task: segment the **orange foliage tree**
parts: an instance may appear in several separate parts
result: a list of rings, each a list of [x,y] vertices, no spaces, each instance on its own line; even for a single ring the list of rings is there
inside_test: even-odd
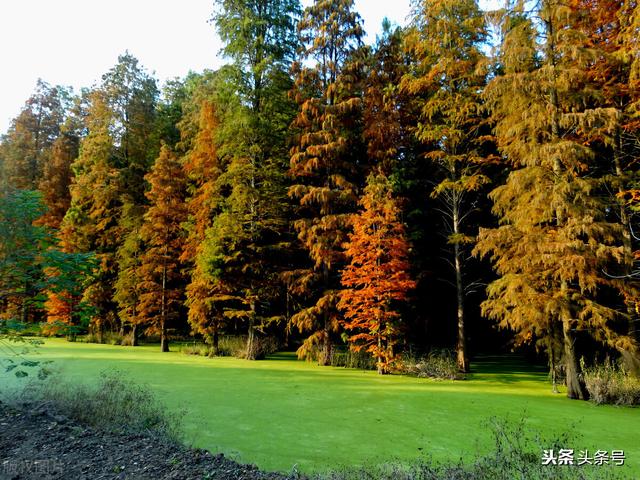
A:
[[[186,223],[187,231],[181,261],[193,266],[190,270],[190,280],[186,290],[186,305],[188,309],[188,321],[193,331],[203,335],[208,343],[212,344],[214,351],[218,349],[218,335],[223,319],[221,315],[216,315],[213,283],[208,279],[200,265],[196,260],[203,247],[207,229],[211,227],[218,199],[216,180],[221,172],[215,137],[218,130],[218,121],[214,105],[209,100],[203,100],[199,107],[198,130],[195,135],[192,147],[184,158],[183,165],[190,188],[190,195],[187,203],[188,219]]]
[[[342,272],[341,284],[346,288],[340,292],[338,306],[344,313],[343,327],[348,331],[351,348],[358,351],[364,349],[376,358],[378,373],[383,374],[388,372],[389,366],[394,359],[394,346],[402,329],[401,317],[396,307],[398,303],[407,300],[407,293],[416,286],[409,274],[409,244],[406,238],[405,228],[400,219],[400,210],[393,196],[391,184],[385,176],[379,174],[369,176],[365,194],[359,203],[364,210],[353,219],[353,231],[349,236],[346,253],[351,262]]]
[[[167,332],[168,322],[175,317],[182,302],[183,280],[179,258],[183,249],[182,224],[186,218],[186,209],[184,201],[184,175],[182,167],[168,147],[164,146],[151,172],[144,177],[151,185],[151,189],[146,195],[151,204],[144,218],[144,223],[141,229],[141,237],[147,248],[143,254],[140,269],[141,282],[140,309],[139,315],[150,327],[151,331],[159,332],[161,336],[161,348],[163,352],[169,351]]]

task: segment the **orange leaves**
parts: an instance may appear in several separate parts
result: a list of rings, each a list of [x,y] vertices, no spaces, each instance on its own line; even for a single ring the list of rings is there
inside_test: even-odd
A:
[[[408,257],[409,245],[406,239],[404,228],[399,219],[400,213],[393,197],[390,183],[387,177],[371,175],[365,193],[361,201],[364,210],[353,219],[353,233],[349,235],[346,253],[351,262],[343,271],[341,282],[345,289],[341,291],[338,306],[344,313],[343,327],[350,332],[349,342],[356,348],[365,348],[376,357],[380,368],[390,362],[393,356],[393,347],[401,330],[400,316],[396,309],[399,302],[405,301],[409,291],[415,287],[415,282],[410,278]]]
[[[171,150],[164,146],[152,170],[146,177],[152,187],[146,194],[151,204],[144,217],[144,223],[141,229],[141,237],[147,247],[143,255],[140,270],[142,291],[140,305],[140,316],[150,322],[152,326],[159,327],[159,322],[163,322],[174,313],[182,295],[180,263],[179,258],[183,251],[182,224],[186,218],[187,210],[184,201],[185,178],[182,167]]]

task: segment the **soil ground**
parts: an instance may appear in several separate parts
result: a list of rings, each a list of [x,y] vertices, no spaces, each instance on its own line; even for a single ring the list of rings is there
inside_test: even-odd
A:
[[[99,431],[79,424],[54,412],[46,405],[27,405],[19,409],[0,403],[0,480],[104,480],[108,479],[147,480],[173,479],[178,480],[204,479],[217,480],[282,480],[289,478],[281,474],[263,472],[253,465],[243,465],[227,459],[221,454],[215,455],[203,450],[189,448],[148,436],[138,434],[128,435]]]

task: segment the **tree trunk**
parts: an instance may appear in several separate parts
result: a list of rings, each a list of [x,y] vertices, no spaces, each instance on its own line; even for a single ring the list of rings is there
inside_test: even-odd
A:
[[[557,385],[557,364],[555,356],[555,350],[553,344],[549,346],[549,356],[550,372],[552,384],[552,393],[558,394],[559,392]]]
[[[23,324],[28,323],[29,317],[29,310],[28,299],[30,287],[28,281],[26,281],[24,287],[24,295],[22,300],[21,309],[21,320]]]
[[[331,362],[332,349],[330,331],[330,315],[328,310],[323,311],[323,320],[324,322],[323,329],[322,348],[318,362],[320,366],[329,366]],[[323,276],[325,288],[325,291],[329,289],[329,270],[325,262],[323,265]]]
[[[588,399],[588,395],[584,386],[579,377],[579,366],[575,351],[575,341],[572,330],[571,319],[567,318],[569,317],[566,311],[562,320],[563,326],[563,338],[566,375],[567,397],[573,399],[577,399],[584,400]]]
[[[381,375],[385,374],[387,372],[386,371],[383,365],[384,360],[381,354],[379,353],[378,353],[377,360],[377,373]],[[382,352],[382,341],[380,333],[378,331],[377,338],[378,352],[381,352]]]
[[[212,340],[212,345],[211,352],[212,356],[217,356],[219,353],[219,333],[217,328],[216,328],[213,333]]]
[[[135,347],[139,345],[138,338],[137,328],[137,324],[133,324],[131,334],[131,346]]]
[[[163,265],[162,284],[161,307],[161,352],[169,352],[169,347],[167,333],[167,327],[166,322],[167,318],[166,305],[166,265]]]
[[[168,339],[167,335],[166,324],[164,319],[162,319],[161,322],[161,352],[170,352]]]
[[[255,328],[254,324],[255,314],[256,309],[255,302],[251,302],[251,312],[249,321],[248,336],[247,343],[246,352],[245,356],[247,360],[256,360],[255,343]]]
[[[332,347],[330,336],[330,332],[328,326],[328,321],[326,317],[328,317],[328,312],[325,312],[325,326],[323,330],[323,336],[321,350],[318,361],[319,366],[327,366],[331,365]]]
[[[455,242],[453,246],[454,262],[456,273],[456,291],[457,309],[458,331],[458,341],[456,347],[458,370],[464,373],[469,373],[469,359],[467,355],[467,339],[464,326],[464,286],[462,276],[462,252],[459,243]],[[460,233],[460,203],[456,197],[452,206],[453,214],[453,233],[457,235]]]
[[[464,289],[462,275],[461,251],[459,244],[454,244],[455,256],[456,284],[457,306],[457,361],[458,369],[464,373],[469,373],[469,364],[467,352],[467,346],[465,328],[464,297]]]
[[[96,321],[96,326],[97,340],[99,344],[104,344],[104,327],[103,320],[99,317]]]

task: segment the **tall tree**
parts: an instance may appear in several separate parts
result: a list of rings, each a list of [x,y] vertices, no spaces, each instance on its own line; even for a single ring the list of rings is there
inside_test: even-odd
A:
[[[142,256],[144,252],[144,244],[141,237],[141,230],[143,222],[144,206],[140,205],[125,204],[122,216],[119,222],[119,228],[124,232],[124,236],[115,254],[115,258],[118,268],[118,274],[113,284],[114,300],[119,308],[118,312],[120,324],[120,333],[123,338],[124,342],[133,346],[137,346],[140,332],[138,328],[145,320],[140,314],[141,288],[142,281],[141,270]]]
[[[112,113],[101,91],[95,91],[90,94],[90,105],[87,118],[88,135],[82,141],[79,156],[72,166],[74,177],[71,187],[71,203],[61,226],[61,246],[65,252],[95,252],[99,261],[99,271],[85,292],[85,296],[96,309],[96,315],[92,326],[100,333],[106,324],[114,322],[113,283],[117,275],[115,256],[121,234],[119,223],[122,207],[120,195],[122,188],[118,169],[113,159],[114,141],[111,133]]]
[[[151,331],[161,334],[161,352],[169,351],[168,337],[167,332],[170,321],[176,317],[182,304],[183,280],[179,258],[183,248],[182,224],[186,218],[184,172],[174,153],[164,146],[150,173],[145,177],[151,186],[146,195],[150,203],[149,209],[144,215],[144,221],[140,233],[145,249],[141,259],[140,272],[141,282],[140,287],[142,292],[140,296],[139,314]]]
[[[218,134],[219,152],[224,168],[217,181],[218,188],[225,193],[220,200],[219,213],[208,230],[206,244],[201,260],[216,267],[207,269],[213,282],[229,295],[226,315],[246,325],[248,333],[246,357],[253,360],[257,355],[256,332],[279,318],[273,307],[277,293],[275,278],[278,269],[280,237],[286,229],[285,210],[286,191],[285,178],[287,158],[286,132],[293,117],[293,106],[286,96],[291,84],[287,72],[295,51],[295,25],[300,8],[298,0],[256,0],[249,2],[223,0],[218,3],[218,10],[214,18],[218,31],[225,44],[223,52],[233,63],[220,73],[217,104],[222,126]]]
[[[155,80],[145,72],[133,56],[126,54],[119,57],[118,63],[103,76],[101,85],[90,93],[87,120],[88,133],[81,143],[79,156],[73,167],[75,179],[71,189],[71,205],[63,223],[62,233],[66,251],[84,252],[95,251],[101,262],[100,271],[85,293],[96,308],[95,326],[100,333],[105,326],[115,329],[122,326],[117,314],[118,306],[114,299],[115,291],[119,278],[136,259],[127,257],[134,252],[125,240],[138,234],[131,229],[138,225],[147,200],[144,194],[146,186],[144,177],[158,151],[157,129],[155,123],[155,108],[158,94]]]
[[[569,4],[573,11],[573,26],[581,35],[584,45],[591,52],[592,58],[585,66],[588,87],[592,92],[589,104],[595,107],[605,107],[617,111],[617,124],[612,131],[605,125],[592,125],[586,134],[591,145],[613,175],[612,180],[612,190],[616,195],[612,195],[612,211],[618,210],[623,236],[622,242],[626,255],[630,257],[637,246],[632,234],[631,213],[625,199],[625,193],[631,186],[638,170],[637,163],[639,152],[640,126],[634,116],[634,102],[638,97],[638,86],[634,86],[634,76],[633,69],[638,57],[630,53],[630,49],[638,48],[636,37],[628,38],[627,31],[633,28],[634,18],[633,11],[637,6],[621,0],[575,0]],[[637,286],[631,282],[625,282],[627,288],[625,292],[630,332],[640,341],[640,330],[637,326],[638,319],[635,310],[635,299],[638,295]],[[625,271],[618,272],[623,278],[631,273],[633,266],[627,263]],[[631,362],[637,353],[625,355],[628,366]],[[640,365],[635,365],[635,369],[640,372]]]
[[[450,262],[455,278],[457,338],[457,361],[460,371],[467,372],[469,368],[465,322],[465,297],[474,283],[467,279],[466,266],[470,246],[474,241],[474,232],[469,227],[469,218],[474,210],[474,197],[490,179],[481,171],[487,160],[488,151],[486,144],[490,138],[486,123],[481,96],[487,73],[487,60],[482,51],[487,35],[484,16],[475,0],[423,0],[416,3],[415,16],[406,43],[416,62],[401,84],[408,93],[424,100],[415,133],[424,146],[424,155],[439,168],[437,183],[432,195],[442,200],[443,219],[447,237],[447,248],[450,252]]]
[[[359,205],[364,209],[353,219],[353,232],[349,236],[346,253],[351,262],[341,273],[341,282],[345,289],[340,292],[338,306],[344,313],[343,327],[350,333],[349,341],[355,350],[364,349],[376,358],[378,374],[388,373],[390,365],[395,358],[394,347],[402,330],[402,320],[397,308],[398,303],[407,300],[407,293],[416,286],[408,273],[410,266],[408,260],[409,245],[406,239],[405,229],[400,219],[401,213],[393,196],[392,185],[385,176],[372,174]]]
[[[617,349],[627,349],[632,339],[620,329],[621,313],[602,301],[604,292],[615,292],[616,284],[602,272],[614,269],[628,260],[617,241],[620,237],[620,225],[609,221],[606,216],[606,207],[596,193],[599,186],[592,148],[581,133],[589,130],[592,124],[615,125],[615,113],[609,109],[585,108],[589,92],[585,90],[585,64],[590,58],[588,50],[583,49],[579,34],[572,26],[572,13],[556,0],[541,0],[532,11],[519,2],[511,6],[502,24],[503,38],[499,58],[504,74],[491,81],[486,91],[496,129],[498,145],[513,167],[505,185],[496,188],[490,195],[501,224],[497,229],[481,229],[475,252],[490,256],[500,277],[488,287],[488,298],[482,305],[483,313],[516,332],[518,341],[538,340],[553,359],[556,343],[561,344],[569,398],[585,398],[586,392],[580,380],[576,341],[581,332]]]
[[[123,185],[123,201],[134,204],[143,204],[145,200],[145,185],[143,178],[158,155],[160,146],[157,136],[156,123],[156,108],[159,93],[156,80],[146,72],[135,57],[127,52],[118,57],[118,62],[102,78],[101,90],[112,115],[110,130],[114,143],[114,162],[120,173]]]
[[[202,256],[207,230],[212,226],[215,215],[219,209],[220,194],[217,187],[217,180],[221,173],[221,165],[217,150],[217,136],[219,129],[219,123],[214,106],[210,100],[199,99],[199,111],[198,128],[192,147],[183,160],[183,164],[190,187],[189,197],[187,203],[188,216],[186,237],[181,257],[182,261],[191,266],[189,283],[186,290],[186,305],[188,309],[188,319],[192,330],[204,336],[205,340],[212,345],[213,353],[217,355],[219,334],[225,321],[221,308],[218,308],[219,293],[203,265],[196,260]]]
[[[313,357],[315,352],[320,364],[328,365],[332,354],[332,336],[339,328],[339,313],[336,307],[340,285],[339,272],[345,261],[342,245],[347,239],[351,216],[355,209],[358,189],[366,175],[364,171],[366,157],[362,140],[362,38],[364,34],[360,17],[353,9],[353,0],[333,0],[329,1],[316,1],[306,9],[298,27],[301,45],[299,61],[294,64],[295,85],[292,94],[300,110],[293,124],[294,144],[291,153],[291,173],[295,183],[289,190],[290,196],[298,200],[300,206],[295,226],[300,240],[309,253],[312,263],[308,275],[303,276],[305,285],[312,287],[307,296],[316,303],[293,315],[291,322],[302,333],[310,334],[298,351],[299,357]]]

